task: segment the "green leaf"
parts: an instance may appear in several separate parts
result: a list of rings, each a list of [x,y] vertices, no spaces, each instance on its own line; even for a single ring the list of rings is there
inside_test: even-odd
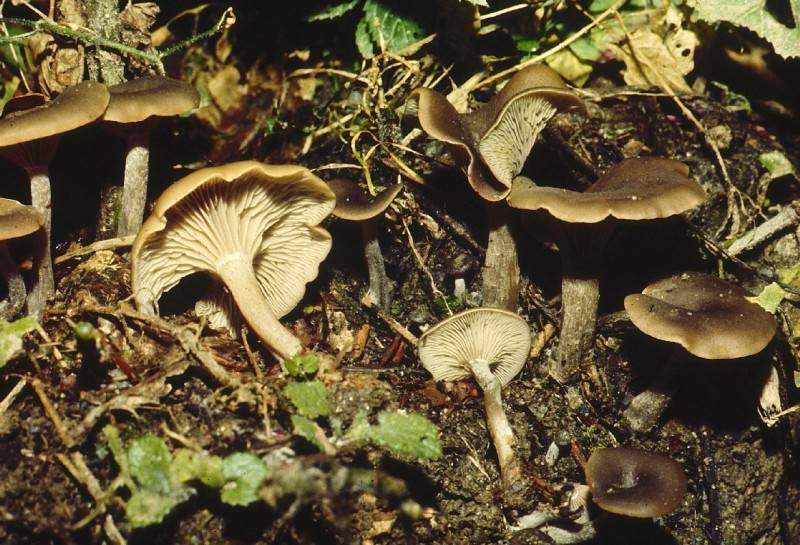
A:
[[[194,490],[188,487],[179,487],[167,494],[162,494],[146,490],[138,490],[133,492],[126,505],[126,518],[133,528],[138,528],[160,523],[176,506],[185,501],[191,496]]]
[[[511,36],[515,43],[516,50],[522,53],[531,53],[535,51],[539,48],[541,43],[539,40],[523,34],[516,34]]]
[[[397,455],[421,459],[438,459],[442,453],[436,426],[422,415],[412,413],[386,412],[378,414],[378,425],[370,426],[366,433],[368,440],[376,445],[387,449]]]
[[[23,345],[22,338],[25,334],[35,329],[36,325],[35,319],[31,317],[24,317],[13,322],[7,322],[0,319],[0,368],[2,368],[7,362],[21,354]]]
[[[362,21],[369,37],[371,44],[380,48],[381,44],[386,51],[398,53],[419,41],[423,38],[423,30],[417,22],[396,10],[396,5],[403,5],[399,3],[391,3],[384,0],[366,0],[364,4],[364,15],[356,31],[356,43],[360,51],[365,58],[371,57],[374,51],[374,47],[369,50],[362,43],[363,39]]]
[[[197,452],[191,449],[182,448],[176,450],[173,454],[173,458],[170,468],[172,479],[176,482],[181,483],[190,481],[195,479],[199,480],[204,484],[212,488],[221,488],[225,483],[222,471],[223,462],[221,457],[211,455],[204,451]]]
[[[158,493],[169,494],[172,488],[172,481],[170,471],[172,456],[164,440],[157,436],[151,434],[147,434],[134,440],[127,450],[128,467],[132,476],[138,485],[147,490]]]
[[[329,20],[341,17],[354,8],[358,4],[359,0],[353,0],[335,4],[329,4],[320,10],[309,16],[305,19],[310,22],[325,20]]]
[[[292,376],[299,377],[313,375],[318,371],[320,362],[320,355],[313,353],[309,353],[307,354],[299,355],[289,358],[284,361],[284,365],[287,372]]]
[[[240,506],[246,506],[258,500],[258,489],[269,474],[267,466],[259,457],[249,453],[235,453],[223,458],[222,471],[225,482],[220,495],[221,500],[226,504]]]
[[[581,61],[588,62],[596,62],[600,57],[602,52],[601,51],[590,37],[583,36],[570,44],[569,48]]]
[[[330,408],[327,401],[327,390],[324,385],[320,381],[297,382],[291,381],[284,387],[283,392],[296,408],[300,414],[313,419],[322,416],[326,416],[330,414]]]
[[[317,424],[311,420],[303,416],[294,414],[290,416],[293,428],[295,434],[307,440],[321,451],[323,450],[323,446],[317,435],[319,428]]]
[[[777,283],[773,282],[765,287],[759,295],[754,297],[747,297],[748,300],[759,305],[767,311],[773,314],[776,312],[779,306],[788,293]]]
[[[361,18],[357,24],[355,34],[355,42],[360,54],[366,59],[373,57],[376,52],[369,33],[367,21],[365,18]]]
[[[786,156],[781,152],[777,150],[772,151],[760,154],[758,158],[760,163],[768,170],[770,180],[794,174],[794,167]]]
[[[777,271],[779,283],[789,285],[796,287],[800,287],[800,261],[793,266],[784,268],[779,268]]]
[[[772,44],[776,54],[785,58],[800,57],[800,25],[796,24],[794,28],[786,26],[776,19],[766,8],[766,0],[693,0],[690,4],[694,9],[694,16],[709,23],[715,23],[723,21],[747,28]],[[795,0],[789,2],[796,22],[800,18],[800,4]]]

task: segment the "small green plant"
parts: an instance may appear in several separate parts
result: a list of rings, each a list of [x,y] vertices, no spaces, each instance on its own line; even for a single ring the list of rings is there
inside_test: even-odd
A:
[[[30,317],[24,317],[12,322],[7,322],[0,319],[0,369],[9,361],[21,354],[23,346],[22,340],[24,335],[36,328],[36,322],[34,318]]]

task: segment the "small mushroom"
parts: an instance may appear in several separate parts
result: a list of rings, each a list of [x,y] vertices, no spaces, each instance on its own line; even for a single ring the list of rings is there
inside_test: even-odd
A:
[[[333,215],[344,220],[360,222],[365,257],[367,262],[369,281],[369,287],[367,296],[372,304],[378,304],[383,310],[388,311],[392,298],[394,287],[394,282],[388,278],[378,237],[377,222],[403,188],[403,184],[399,183],[389,186],[372,198],[367,197],[357,186],[354,182],[341,178],[336,178],[327,183],[336,195],[336,206],[333,211]]]
[[[633,324],[644,333],[657,339],[677,343],[690,354],[708,360],[726,360],[742,358],[759,353],[768,345],[776,331],[776,319],[761,307],[747,299],[749,293],[740,287],[708,274],[689,272],[666,278],[649,285],[639,294],[628,295],[623,304]],[[650,430],[658,420],[671,399],[677,386],[675,379],[675,362],[666,362],[651,387],[636,396],[623,414],[635,431]],[[682,350],[675,354],[681,356]]]
[[[123,194],[117,230],[117,236],[121,237],[135,234],[141,226],[146,202],[149,165],[149,135],[154,118],[179,115],[198,107],[200,100],[197,91],[189,84],[180,80],[154,76],[147,76],[109,87],[110,101],[102,119],[109,124],[125,126],[118,131],[126,138],[127,151],[125,164]]]
[[[652,518],[664,516],[674,511],[680,506],[687,491],[687,478],[680,464],[665,456],[631,448],[617,447],[619,448],[603,448],[593,451],[585,467],[586,481],[590,488],[593,501],[604,510],[615,514],[643,518]]]
[[[160,296],[190,274],[201,272],[210,274],[222,285],[244,319],[270,350],[284,360],[303,351],[302,343],[277,320],[293,309],[303,296],[306,284],[317,276],[319,264],[329,252],[331,245],[330,233],[317,226],[334,208],[335,196],[326,184],[304,167],[292,165],[268,165],[253,161],[242,161],[196,171],[171,185],[156,201],[153,214],[145,221],[134,242],[131,255],[133,292],[137,306],[142,312],[155,313]],[[233,308],[233,305],[221,304],[220,309]]]
[[[24,168],[30,178],[31,192],[31,204],[43,217],[47,244],[37,268],[35,284],[28,297],[29,310],[38,317],[43,311],[46,299],[54,294],[54,283],[50,250],[51,220],[51,194],[49,174],[49,164],[56,151],[60,135],[64,133],[93,122],[101,116],[108,105],[109,94],[105,86],[96,82],[86,81],[65,89],[56,99],[25,109],[17,109],[0,118],[0,154]]]
[[[542,64],[527,67],[516,74],[488,103],[471,113],[459,114],[443,95],[432,89],[421,88],[413,92],[410,101],[412,111],[416,112],[421,128],[431,136],[446,143],[457,167],[465,173],[472,188],[486,201],[489,221],[489,236],[483,273],[482,291],[485,305],[512,310],[516,309],[519,290],[519,270],[516,246],[509,225],[509,207],[499,202],[508,195],[514,178],[519,174],[539,134],[551,118],[559,111],[584,110],[583,102],[568,88],[555,71]]]
[[[459,313],[431,327],[419,338],[418,349],[420,361],[436,381],[457,381],[473,377],[484,392],[484,400],[488,427],[494,443],[503,480],[506,485],[511,485],[521,477],[521,466],[514,449],[515,437],[502,406],[502,388],[518,374],[527,360],[531,344],[528,324],[516,314],[499,309],[487,308],[476,308]]]
[[[11,320],[19,313],[25,303],[26,295],[26,288],[18,267],[9,254],[7,242],[11,240],[37,233],[43,234],[44,219],[38,211],[31,206],[24,205],[15,200],[0,198],[0,273],[5,277],[7,285],[7,297],[4,301],[0,301],[0,319]],[[29,313],[39,314],[42,310],[28,308]],[[39,237],[40,245],[44,247],[44,237]]]
[[[599,300],[599,278],[602,267],[602,255],[617,220],[642,220],[664,218],[687,211],[703,202],[705,193],[701,186],[688,176],[688,167],[682,163],[668,159],[650,157],[624,160],[611,168],[583,193],[558,188],[537,186],[529,179],[519,175],[515,180],[507,202],[511,207],[530,211],[545,210],[553,219],[552,230],[559,248],[562,261],[562,321],[558,352],[550,370],[551,375],[561,383],[571,381],[579,369],[592,344]]]

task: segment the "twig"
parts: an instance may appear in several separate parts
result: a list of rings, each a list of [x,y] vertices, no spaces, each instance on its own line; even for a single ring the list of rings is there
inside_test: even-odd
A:
[[[72,251],[66,253],[54,259],[54,264],[59,264],[84,255],[105,250],[110,250],[127,247],[132,245],[136,235],[128,235],[130,236],[100,240]]]
[[[484,21],[510,13],[524,9],[533,7],[528,3],[524,3],[522,4],[518,4],[489,13],[481,15],[477,18],[481,21]]]
[[[103,528],[106,534],[106,535],[113,544],[114,545],[127,545],[127,542],[118,529],[115,524],[111,515],[107,514],[104,520]]]
[[[47,396],[42,383],[38,378],[33,378],[30,383],[33,389],[40,401],[46,414],[53,424],[56,432],[63,444],[69,448],[73,447],[75,443],[73,439],[67,430],[62,419],[55,409]]]
[[[27,383],[26,379],[22,377],[15,385],[12,389],[0,403],[0,424],[2,424],[5,414],[11,405]]]
[[[777,234],[799,223],[800,221],[800,200],[796,200],[783,207],[779,213],[747,232],[737,239],[727,248],[727,252],[732,256],[736,256],[754,249],[758,246]]]
[[[453,313],[447,301],[447,297],[437,287],[434,279],[431,273],[425,264],[416,247],[414,240],[407,223],[404,217],[401,216],[400,218],[412,252],[419,267],[428,278],[431,290],[433,294],[441,298],[448,313],[451,317]]]
[[[392,330],[403,338],[412,346],[416,346],[418,342],[418,338],[413,334],[404,326],[387,313],[380,309],[365,298],[359,302],[366,308],[375,312],[379,318],[385,322]]]
[[[244,327],[240,331],[240,336],[244,348],[252,367],[253,367],[254,373],[259,383],[263,377],[263,374],[254,353],[251,348],[247,339],[247,332]]]

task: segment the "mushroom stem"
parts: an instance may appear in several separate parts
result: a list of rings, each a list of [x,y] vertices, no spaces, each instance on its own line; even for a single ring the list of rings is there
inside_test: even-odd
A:
[[[500,382],[491,371],[487,360],[477,359],[470,362],[470,366],[475,377],[484,394],[484,401],[488,428],[492,437],[497,455],[503,482],[507,485],[511,485],[521,478],[521,466],[514,450],[514,446],[516,442],[514,434],[503,408],[502,401],[502,387]]]
[[[125,162],[123,195],[117,227],[117,237],[121,237],[136,234],[141,227],[146,203],[149,165],[149,131],[139,128],[135,128],[128,134],[127,141],[128,149]]]
[[[599,280],[595,278],[581,278],[566,274],[562,277],[562,319],[558,350],[556,358],[551,364],[550,375],[560,383],[569,383],[580,369],[585,356],[590,350],[594,334],[599,298]]]
[[[667,362],[663,363],[655,378],[648,388],[635,396],[623,414],[632,430],[643,433],[649,431],[655,426],[673,398],[679,384],[676,360],[680,351],[676,350]]]
[[[368,270],[369,281],[368,296],[373,304],[378,304],[384,311],[388,311],[391,304],[395,283],[388,278],[377,232],[377,222],[373,220],[361,221],[361,231],[365,257]]]
[[[6,299],[0,302],[0,319],[9,321],[17,315],[24,305],[26,296],[26,290],[24,282],[18,268],[9,254],[7,244],[0,242],[0,273],[6,278],[7,288],[7,295]]]
[[[286,359],[301,353],[304,348],[299,339],[280,323],[274,314],[263,294],[256,278],[252,263],[243,254],[222,261],[216,265],[216,273],[229,290],[242,315],[256,335],[260,338],[269,349],[282,359]]]
[[[50,242],[52,215],[51,210],[52,206],[51,191],[48,169],[45,165],[40,167],[26,167],[30,179],[31,195],[31,203],[34,208],[41,213],[44,220],[43,229],[46,234],[46,240],[44,248],[38,261],[35,265],[35,283],[28,295],[27,305],[29,314],[34,315],[37,319],[41,317],[44,311],[46,300],[54,294],[54,282]]]
[[[498,203],[487,203],[487,209],[489,233],[482,276],[482,286],[483,306],[493,307],[511,311],[515,311],[518,303],[520,273],[516,245],[510,229],[510,209],[503,201]]]

